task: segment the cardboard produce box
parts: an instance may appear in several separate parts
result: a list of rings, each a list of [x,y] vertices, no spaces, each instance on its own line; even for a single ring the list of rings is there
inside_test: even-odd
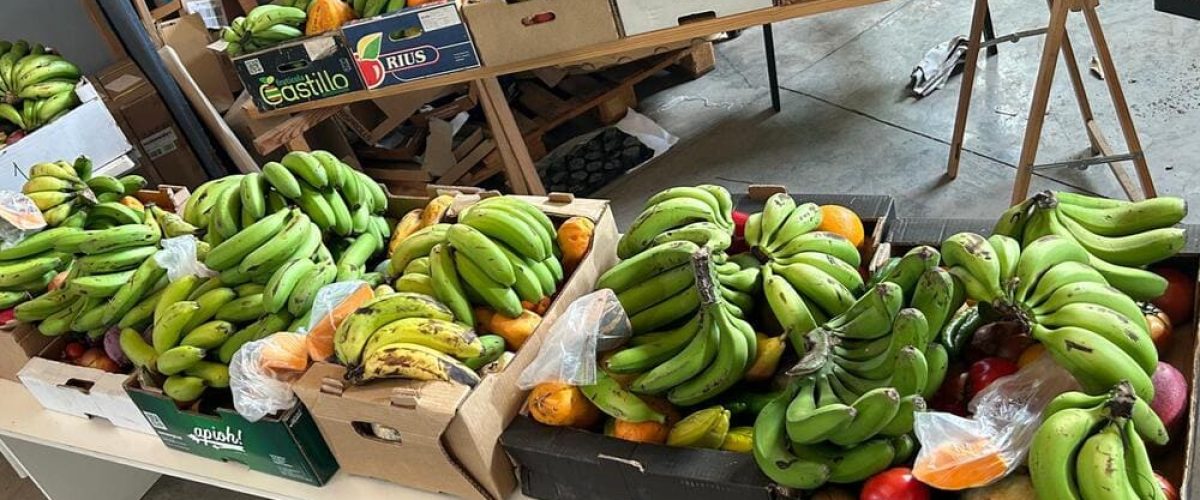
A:
[[[752,455],[715,450],[668,447],[664,445],[634,443],[586,430],[547,426],[521,414],[501,435],[501,444],[517,464],[523,494],[536,498],[686,498],[690,500],[741,498],[775,499],[779,491],[759,470]],[[792,194],[796,201],[843,205],[855,211],[863,221],[867,237],[862,247],[864,266],[884,236],[894,212],[894,201],[890,196],[870,195],[824,195]],[[782,186],[752,185],[746,192],[733,195],[736,209],[748,213],[760,212],[765,200],[775,193],[787,191]]]
[[[1164,447],[1154,449],[1150,455],[1155,470],[1161,473],[1180,491],[1184,498],[1196,498],[1200,493],[1200,477],[1193,470],[1200,456],[1200,448],[1196,444],[1197,435],[1198,401],[1200,390],[1194,376],[1200,368],[1200,343],[1195,342],[1200,323],[1194,308],[1193,317],[1183,321],[1171,318],[1180,324],[1175,327],[1168,346],[1160,350],[1160,361],[1166,362],[1178,369],[1189,383],[1188,415],[1183,418],[1183,429],[1169,429],[1170,442]],[[969,231],[989,237],[995,224],[995,219],[963,219],[903,218],[896,221],[889,232],[886,244],[879,249],[879,256],[873,261],[881,262],[891,255],[901,255],[917,245],[936,246],[953,234]],[[1192,278],[1200,286],[1200,225],[1184,225],[1187,239],[1185,246],[1177,255],[1158,264],[1178,268]],[[1200,290],[1196,296],[1200,300]]]
[[[83,78],[74,90],[81,103],[69,112],[49,124],[35,130],[17,142],[0,149],[0,165],[4,166],[0,171],[0,190],[19,191],[26,178],[19,171],[27,171],[32,165],[41,162],[73,159],[80,155],[89,157],[94,165],[101,166],[129,153],[132,147],[111,113],[102,100],[99,91],[88,78]]]
[[[323,99],[360,90],[364,88],[353,58],[343,39],[335,33],[327,33],[283,43],[267,49],[233,58],[235,70],[243,86],[251,95],[256,107],[261,111],[282,109],[292,105]],[[209,47],[214,49],[222,47],[223,41]]]
[[[701,20],[727,16],[760,9],[773,7],[773,0],[724,0],[717,2],[706,0],[678,0],[667,2],[656,0],[613,0],[624,36],[632,36],[657,30],[675,27],[690,21]]]
[[[241,463],[253,470],[317,486],[325,484],[338,471],[338,464],[325,443],[311,415],[303,404],[298,403],[288,410],[251,423],[235,411],[227,395],[222,402],[202,399],[197,407],[181,408],[159,388],[142,382],[135,375],[126,383],[125,390],[165,445],[170,448],[215,460]]]
[[[142,170],[153,171],[149,177],[160,179],[168,183],[195,188],[208,179],[200,163],[158,92],[132,60],[126,59],[107,68],[97,76],[119,126],[133,143],[137,155],[132,155]]]
[[[379,88],[419,79],[478,67],[480,63],[471,35],[454,2],[409,8],[342,26],[341,31],[353,53],[355,64],[367,89]]]
[[[68,342],[65,337],[48,337],[41,334],[33,324],[11,320],[0,326],[0,378],[21,382],[46,409],[85,418],[100,417],[120,427],[148,434],[154,433],[125,392],[123,386],[130,375],[109,373],[101,370],[61,362],[62,352]],[[152,203],[164,209],[173,211],[180,210],[190,193],[184,186],[161,185],[155,190],[141,190],[134,196],[144,203]]]
[[[228,59],[206,48],[211,41],[211,36],[205,24],[205,20],[198,14],[188,14],[176,19],[163,22],[157,26],[164,44],[174,49],[188,72],[204,94],[219,112],[224,112],[233,104],[240,87],[237,80],[227,73]]]
[[[498,444],[499,436],[522,405],[526,393],[515,386],[523,369],[535,358],[546,333],[559,315],[578,297],[591,292],[598,276],[616,262],[615,246],[618,235],[613,217],[606,200],[571,199],[569,195],[553,195],[549,197],[523,196],[559,222],[571,216],[585,216],[597,222],[591,250],[560,289],[539,327],[502,372],[486,375],[475,388],[441,381],[379,380],[357,386],[342,384],[345,367],[328,363],[316,363],[293,388],[311,410],[321,430],[345,472],[382,479],[407,486],[469,498],[507,498],[517,486],[513,466]],[[424,203],[422,198],[395,199],[391,207],[397,213]],[[372,428],[376,424],[390,427],[399,440],[389,441],[375,437]],[[451,207],[451,213],[477,198],[465,194]]]
[[[154,431],[125,391],[124,385],[131,375],[118,373],[110,373],[97,369],[56,361],[68,342],[60,337],[28,361],[17,375],[20,381],[39,403],[46,409],[83,418],[100,417],[118,427],[153,435]],[[31,330],[33,335],[41,336],[33,325],[19,322],[17,328]]]
[[[612,6],[608,0],[469,0],[461,9],[485,64],[495,66],[531,59],[620,39]]]
[[[30,325],[11,319],[0,325],[0,377],[12,381],[19,382],[18,373],[32,359],[49,350],[55,338],[44,336]]]

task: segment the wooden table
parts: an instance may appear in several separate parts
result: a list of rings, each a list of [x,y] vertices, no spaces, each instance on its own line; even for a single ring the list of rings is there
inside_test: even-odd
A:
[[[9,458],[17,472],[32,479],[40,490],[51,500],[124,500],[140,498],[162,474],[273,499],[434,499],[447,497],[369,478],[359,477],[339,472],[324,487],[317,487],[251,470],[239,464],[216,461],[167,448],[158,437],[116,427],[100,419],[89,420],[45,410],[21,384],[0,378],[0,453]],[[525,498],[517,491],[511,498]]]
[[[774,108],[779,111],[779,100],[770,25],[777,22],[875,3],[883,0],[806,0],[794,4],[767,8],[735,15],[688,23],[677,27],[656,31],[537,58],[502,65],[481,67],[372,90],[365,90],[292,106],[282,110],[260,112],[249,103],[246,110],[252,118],[291,115],[290,119],[255,140],[255,146],[259,151],[288,145],[291,139],[302,136],[305,129],[333,115],[334,110],[351,103],[453,84],[470,83],[478,93],[485,116],[494,136],[511,190],[517,194],[544,194],[545,190],[497,78],[501,76],[544,67],[558,66],[645,49],[651,49],[690,40],[700,42],[713,34],[759,26],[763,27],[768,53],[768,72]]]

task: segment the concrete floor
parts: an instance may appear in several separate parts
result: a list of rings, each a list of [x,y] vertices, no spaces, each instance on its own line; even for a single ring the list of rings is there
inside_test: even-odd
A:
[[[761,30],[749,30],[738,39],[719,45],[717,69],[703,78],[662,91],[642,101],[641,110],[682,139],[675,148],[651,164],[615,182],[596,196],[611,197],[621,226],[634,219],[644,199],[665,186],[713,182],[741,191],[749,183],[779,183],[796,192],[894,195],[901,216],[993,217],[1007,206],[1041,47],[1038,40],[1003,45],[999,56],[987,59],[979,72],[959,179],[949,183],[943,177],[960,78],[954,77],[944,89],[920,101],[910,98],[905,87],[912,68],[928,48],[968,30],[972,0],[891,0],[879,4],[775,25],[783,112],[771,113]],[[1198,201],[1200,170],[1193,166],[1200,157],[1200,59],[1200,37],[1196,37],[1200,22],[1157,13],[1148,2],[1104,2],[1100,14],[1159,192]],[[1040,162],[1078,158],[1088,145],[1061,63],[1041,143]],[[1076,190],[1118,197],[1122,192],[1105,166],[1095,166],[1085,171],[1066,169],[1038,172],[1031,189]],[[1048,15],[1040,0],[991,0],[998,33],[1043,26]],[[248,497],[164,476],[145,498],[239,499]],[[1085,74],[1096,113],[1114,147],[1123,148],[1102,81]],[[1083,67],[1093,52],[1081,19],[1071,19],[1075,50]],[[37,493],[21,487],[0,500],[21,500]],[[12,472],[3,467],[0,483]],[[1200,221],[1195,212],[1187,221]]]

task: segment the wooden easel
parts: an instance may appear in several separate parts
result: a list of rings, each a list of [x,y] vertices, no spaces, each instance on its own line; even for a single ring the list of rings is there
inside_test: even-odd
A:
[[[1034,169],[1071,166],[1079,167],[1107,162],[1128,197],[1133,200],[1156,196],[1156,192],[1096,10],[1099,0],[1049,0],[1051,13],[1048,25],[1044,32],[1046,37],[1028,119],[1011,202],[1017,204],[1026,198]],[[1074,161],[1034,165],[1058,57],[1060,50],[1066,63],[1067,70],[1095,157]],[[1094,118],[1066,28],[1068,12],[1082,12],[1089,30],[1128,150],[1125,154],[1115,154]],[[988,0],[975,0],[965,65],[947,171],[947,176],[953,180],[957,176],[967,118],[980,49],[986,47],[993,55],[995,44],[1004,41],[1014,41],[1021,36],[992,37]],[[1141,187],[1140,193],[1119,163],[1128,160],[1133,162]],[[1032,30],[1024,35],[1041,34],[1044,30]],[[986,29],[991,40],[981,42]]]

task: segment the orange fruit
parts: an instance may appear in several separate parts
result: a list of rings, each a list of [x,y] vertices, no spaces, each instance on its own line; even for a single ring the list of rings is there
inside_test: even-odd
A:
[[[816,230],[830,232],[841,235],[846,238],[857,247],[865,241],[865,231],[863,223],[857,214],[844,206],[836,205],[821,205],[820,209],[822,214],[822,221]]]
[[[646,443],[665,444],[668,436],[673,425],[679,421],[681,417],[676,408],[665,398],[650,396],[640,396],[649,406],[666,417],[665,422],[661,423],[650,421],[634,423],[620,419],[613,419],[610,429],[607,429],[606,434],[623,440]]]
[[[1022,368],[1038,360],[1045,352],[1045,347],[1039,343],[1035,343],[1026,348],[1020,355],[1017,362],[1019,368]]]
[[[997,448],[991,441],[984,437],[973,441],[961,442],[949,441],[933,449],[914,464],[913,475],[922,482],[935,488],[954,491],[984,486],[1005,475],[1009,467]]]

